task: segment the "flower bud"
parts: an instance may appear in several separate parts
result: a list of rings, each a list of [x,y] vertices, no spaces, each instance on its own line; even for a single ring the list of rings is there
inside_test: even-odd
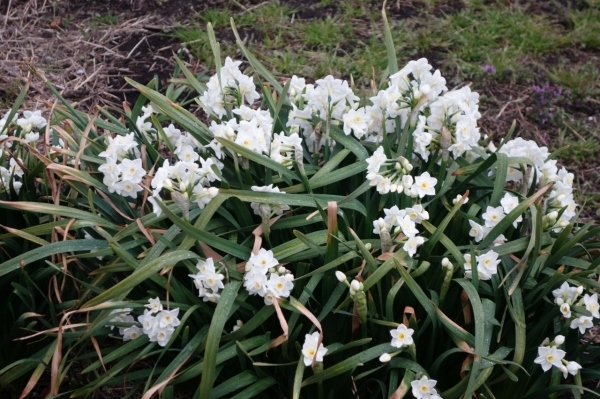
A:
[[[447,257],[445,257],[444,259],[443,257],[441,264],[443,267],[447,267],[451,266],[451,263]]]
[[[583,293],[584,289],[584,287],[582,286],[578,286],[576,290],[577,294],[580,295]]]
[[[338,270],[338,271],[335,272],[336,278],[341,282],[347,281],[346,280],[346,275],[342,272]]]
[[[361,289],[361,284],[358,280],[354,279],[351,283],[351,288],[355,291],[360,291]]]
[[[565,374],[568,373],[568,370],[566,366],[562,364],[561,364],[558,366],[557,367],[561,372]]]
[[[287,272],[286,271],[285,267],[281,266],[278,269],[278,274],[283,275]]]
[[[555,299],[555,301],[557,305],[561,306],[564,302],[563,298],[559,297]]]
[[[554,338],[554,342],[558,345],[562,345],[564,343],[565,339],[566,338],[562,335],[558,335]]]
[[[389,353],[385,353],[381,355],[379,359],[380,362],[385,363],[389,362],[391,359],[391,357]]]
[[[557,219],[558,215],[558,213],[557,211],[553,211],[545,215],[549,218],[548,219],[553,221]]]

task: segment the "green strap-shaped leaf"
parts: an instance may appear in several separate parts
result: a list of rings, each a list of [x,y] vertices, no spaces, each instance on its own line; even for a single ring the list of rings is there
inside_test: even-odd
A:
[[[327,367],[326,369],[310,377],[303,381],[302,386],[305,386],[332,378],[355,368],[359,364],[365,363],[380,356],[384,353],[388,353],[396,350],[388,343],[384,343],[368,349],[346,359],[332,366]]]
[[[216,361],[219,350],[219,344],[224,326],[230,315],[230,310],[233,305],[242,282],[229,282],[223,289],[213,316],[206,341],[203,374],[200,384],[200,398],[210,398],[212,392],[214,381],[216,377]]]
[[[44,214],[60,216],[67,218],[92,222],[106,228],[115,230],[119,230],[119,227],[109,222],[105,219],[92,213],[79,210],[70,207],[58,205],[32,202],[20,202],[0,201],[0,208],[10,209]]]
[[[475,353],[476,355],[473,361],[471,370],[469,374],[469,382],[466,389],[465,397],[470,397],[473,392],[479,387],[475,385],[476,379],[480,372],[481,357],[489,355],[485,349],[485,317],[484,308],[476,289],[470,281],[465,279],[454,279],[466,292],[470,301],[475,324]],[[492,317],[495,315],[488,315],[488,317]]]
[[[233,399],[246,399],[259,397],[259,394],[271,386],[276,384],[278,382],[274,378],[269,376],[262,379],[256,382],[252,385],[245,389],[241,392],[230,398]]]
[[[387,17],[385,9],[385,1],[382,10],[383,30],[387,56],[388,58],[388,72],[390,76],[398,72],[398,62],[390,28]]]
[[[160,201],[158,201],[159,206],[171,221],[194,239],[207,244],[226,253],[241,259],[247,260],[250,256],[250,249],[247,248],[197,228],[179,217],[172,212]]]
[[[4,275],[38,260],[46,258],[53,255],[72,252],[91,251],[104,249],[108,247],[107,243],[102,240],[76,240],[62,241],[50,244],[34,249],[0,264],[0,276]]]
[[[196,259],[200,257],[194,252],[177,250],[163,255],[143,266],[137,268],[132,274],[94,298],[84,304],[81,308],[86,308],[101,304],[101,303],[113,300],[119,296],[127,293],[163,268],[171,266],[181,261],[188,259]],[[92,240],[83,240],[87,242]]]
[[[225,381],[218,386],[214,388],[212,392],[211,399],[218,399],[233,392],[237,390],[245,387],[257,381],[258,379],[255,374],[250,371],[243,371],[237,375]]]
[[[370,156],[364,146],[357,140],[353,137],[346,135],[342,130],[335,126],[330,126],[330,134],[331,138],[355,154],[359,160],[364,161]]]
[[[496,173],[493,191],[491,196],[489,205],[493,207],[497,207],[500,203],[501,198],[504,193],[504,188],[506,184],[506,179],[508,167],[508,156],[504,153],[494,153],[497,157],[496,168]]]
[[[286,204],[292,206],[302,206],[311,208],[315,208],[315,202],[324,209],[329,201],[333,201],[338,202],[339,207],[356,211],[366,216],[366,209],[363,204],[356,200],[341,202],[345,197],[336,195],[314,194],[315,195],[305,194],[295,194],[264,192],[239,190],[221,189],[220,194],[237,197],[244,202],[254,202],[270,204]]]
[[[195,138],[199,140],[202,144],[206,144],[212,140],[212,136],[209,131],[207,126],[198,119],[191,113],[173,102],[163,95],[153,90],[130,79],[126,78],[125,79],[128,83],[133,86],[161,110],[161,111],[191,134]]]
[[[397,269],[407,285],[420,304],[424,308],[428,315],[434,323],[434,329],[435,327],[437,318],[437,314],[433,304],[429,298],[426,295],[420,286],[416,282],[408,272],[404,266],[400,264],[396,258],[392,258],[395,264]]]

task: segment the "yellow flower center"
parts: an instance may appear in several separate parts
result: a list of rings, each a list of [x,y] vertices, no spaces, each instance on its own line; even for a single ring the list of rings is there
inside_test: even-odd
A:
[[[316,352],[316,350],[311,348],[311,349],[308,350],[309,357],[314,357],[314,356]]]
[[[401,341],[405,340],[405,333],[403,332],[399,332],[398,335],[398,340],[402,340]]]
[[[553,363],[555,359],[553,355],[552,354],[548,354],[550,355],[547,355],[547,361],[551,363]]]

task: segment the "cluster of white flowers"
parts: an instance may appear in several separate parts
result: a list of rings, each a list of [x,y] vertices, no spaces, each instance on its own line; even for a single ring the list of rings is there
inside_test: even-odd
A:
[[[470,219],[469,223],[471,227],[469,234],[477,242],[479,242],[485,238],[489,233],[502,219],[519,205],[519,198],[509,193],[505,193],[504,197],[500,200],[500,206],[496,207],[488,206],[485,211],[481,216],[485,224],[482,225]],[[513,227],[517,227],[520,222],[522,222],[522,216],[519,216],[513,223]],[[506,240],[502,234],[499,238],[500,242]]]
[[[477,267],[477,274],[479,280],[490,280],[493,275],[497,274],[497,266],[502,261],[498,258],[499,254],[493,251],[494,250],[490,250],[485,253],[476,257]],[[471,254],[463,254],[465,263],[463,265],[466,277],[472,278],[472,263]]]
[[[171,192],[176,192],[182,195],[186,202],[195,202],[202,210],[218,193],[218,189],[209,184],[221,179],[213,169],[213,165],[220,171],[225,166],[217,159],[213,157],[202,158],[197,151],[202,147],[189,133],[182,133],[176,129],[170,127],[172,135],[170,139],[176,139],[174,155],[179,159],[174,165],[170,165],[168,160],[164,161],[162,166],[157,169],[151,182],[153,195],[147,199],[153,206],[153,210],[158,216],[162,212],[157,203],[160,199],[160,193],[163,188]]]
[[[207,89],[198,100],[208,113],[221,118],[227,114],[227,109],[238,107],[245,104],[252,105],[260,96],[251,77],[243,74],[239,68],[241,61],[234,61],[229,57],[227,57],[225,63],[221,68],[219,72],[210,78],[207,84]]]
[[[444,149],[442,145],[442,130],[447,128],[451,135],[450,139],[451,145],[446,149],[452,152],[454,158],[458,158],[473,148],[478,146],[481,135],[477,126],[477,121],[481,116],[478,109],[479,94],[470,90],[469,86],[465,86],[460,89],[447,92],[429,105],[430,115],[426,117],[421,115],[413,135],[414,143],[414,151],[427,161],[432,150]]]
[[[34,145],[40,136],[39,130],[46,126],[47,121],[41,114],[41,110],[35,111],[24,111],[20,119],[17,111],[10,121],[8,112],[0,120],[0,160],[2,164],[0,167],[0,192],[9,191],[11,187],[18,194],[22,186],[22,178],[24,174],[22,167],[23,160],[14,153],[8,160],[8,165],[4,164],[5,160],[4,151],[12,148],[12,143],[8,140],[9,136],[9,129],[11,125],[16,127],[15,135],[21,138],[30,145]]]
[[[370,182],[370,186],[375,186],[377,190],[380,194],[384,194],[397,192],[399,194],[403,193],[414,198],[418,197],[422,198],[428,195],[435,195],[435,186],[437,183],[437,179],[432,177],[429,172],[425,172],[414,178],[410,173],[413,169],[412,164],[405,158],[401,156],[396,159],[388,160],[384,152],[384,148],[379,146],[372,156],[366,159],[367,165],[367,178]]]
[[[291,80],[288,95],[292,103],[292,109],[288,116],[287,126],[299,126],[305,139],[308,149],[312,152],[315,146],[320,147],[325,144],[327,136],[314,127],[322,120],[336,127],[343,123],[344,132],[348,135],[353,131],[356,137],[361,138],[369,129],[370,119],[363,108],[358,109],[358,97],[354,94],[347,81],[336,79],[330,75],[318,80],[314,84],[306,84],[304,79],[294,75]]]
[[[554,366],[558,368],[563,373],[563,377],[567,378],[568,374],[576,375],[581,367],[581,365],[574,361],[567,361],[564,359],[566,352],[557,348],[564,343],[566,337],[559,335],[555,337],[554,341],[547,344],[548,345],[543,345],[538,348],[538,357],[533,361],[537,364],[540,364],[544,372],[549,370]]]
[[[148,335],[150,342],[156,342],[163,347],[167,345],[175,329],[180,323],[178,316],[179,312],[179,308],[168,310],[163,309],[160,299],[158,297],[153,299],[149,299],[148,304],[144,305],[148,308],[144,310],[144,314],[138,317],[138,321],[142,326],[142,330],[144,334]]]
[[[278,298],[289,297],[290,293],[293,288],[294,275],[282,266],[278,267],[279,263],[274,256],[272,251],[261,248],[257,254],[252,253],[250,258],[245,265],[244,286],[250,294],[262,296],[266,305],[272,305],[274,300]]]
[[[134,323],[135,321],[134,317],[129,313],[133,310],[130,308],[124,308],[120,309],[115,309],[110,313],[115,315],[110,321],[110,323]],[[123,338],[124,341],[128,341],[136,338],[140,336],[142,332],[140,328],[134,325],[129,326],[131,327],[118,326],[119,333]],[[111,330],[116,326],[113,325],[109,325]]]
[[[285,211],[290,209],[289,205],[283,204],[263,204],[256,202],[252,202],[250,205],[253,210],[255,215],[262,216],[261,211],[266,206],[267,217],[270,218],[273,214],[280,215]],[[280,193],[279,187],[271,185],[265,186],[251,186],[252,191],[276,193]],[[285,194],[284,192],[281,193]]]
[[[0,192],[5,191],[9,191],[10,187],[12,187],[18,195],[23,183],[15,178],[23,179],[22,178],[24,174],[23,169],[19,166],[22,164],[22,160],[19,158],[16,159],[11,157],[9,161],[8,169],[0,165]]]
[[[533,162],[533,170],[530,171],[527,184],[531,184],[535,175],[537,179],[535,183],[554,183],[552,190],[548,197],[544,219],[544,228],[560,232],[576,215],[577,204],[574,199],[573,188],[574,175],[568,172],[564,167],[558,168],[556,160],[549,159],[549,152],[547,148],[538,146],[534,141],[517,138],[507,142],[497,152],[506,154],[510,157],[526,157]],[[506,178],[507,182],[521,182],[524,178],[523,172],[518,164],[510,164]]]
[[[411,117],[414,119],[410,121],[411,127],[416,121],[415,117],[421,111],[425,110],[430,104],[436,101],[442,92],[447,90],[446,83],[439,70],[432,72],[432,67],[424,57],[416,61],[411,61],[398,72],[390,76],[388,89],[379,91],[376,96],[370,98],[372,105],[364,108],[371,121],[368,135],[364,138],[368,141],[380,142],[384,133],[392,133],[396,127],[396,117],[400,120],[400,128],[404,127]],[[415,143],[424,138],[413,135]],[[430,136],[427,145],[432,141]]]
[[[571,286],[565,281],[559,288],[552,291],[554,297],[554,301],[560,308],[561,314],[566,320],[571,319],[570,328],[579,330],[581,334],[585,333],[586,329],[593,327],[593,318],[600,318],[600,306],[597,292],[592,295],[586,294],[581,298],[579,297],[583,294],[584,286]],[[577,313],[573,307],[583,307],[591,313],[591,317]]]
[[[215,138],[206,146],[212,150],[218,159],[222,159],[227,153],[218,139],[224,139],[229,140],[247,149],[267,156],[288,168],[292,168],[294,161],[294,154],[302,148],[302,139],[292,128],[288,136],[283,132],[273,134],[274,120],[267,110],[256,110],[242,104],[237,108],[232,109],[232,113],[235,117],[219,123],[212,121],[209,130]],[[230,154],[236,156],[240,154]]]
[[[204,301],[217,302],[220,297],[219,292],[220,289],[224,288],[223,280],[225,275],[218,273],[215,267],[213,258],[208,258],[204,261],[199,261],[196,266],[198,273],[189,275],[193,280],[196,287],[199,291],[199,297],[202,297]]]
[[[98,155],[106,159],[106,163],[101,165],[98,170],[104,174],[103,182],[111,193],[115,192],[120,195],[137,198],[137,193],[143,190],[140,184],[146,172],[139,157],[138,143],[135,140],[134,133],[130,133],[124,136],[118,135],[113,137],[108,136],[109,145],[105,150]],[[132,159],[126,157],[132,157]]]
[[[305,366],[311,366],[313,362],[313,358],[317,362],[322,362],[325,354],[327,353],[328,349],[323,346],[322,343],[318,346],[319,332],[316,331],[311,334],[305,334],[305,341],[302,348],[303,359]]]
[[[373,222],[373,233],[382,236],[383,231],[390,233],[391,239],[400,242],[404,242],[403,248],[412,258],[417,250],[425,241],[424,237],[418,236],[419,232],[415,226],[423,221],[429,219],[429,214],[421,205],[417,204],[412,207],[400,210],[396,205],[389,209],[384,208],[385,218],[380,218]],[[399,237],[401,233],[404,237]]]
[[[138,321],[143,327],[136,326],[134,317],[130,313],[132,308],[115,309],[110,313],[116,315],[110,321],[111,324],[118,323],[127,323],[132,325],[128,327],[118,326],[119,332],[124,341],[134,340],[143,334],[148,335],[150,342],[156,342],[163,347],[168,343],[175,329],[180,323],[178,317],[179,309],[168,310],[164,310],[159,298],[149,299],[149,300],[143,315],[138,317]],[[112,331],[115,325],[109,325]]]
[[[41,115],[41,110],[35,111],[24,111],[21,118],[16,119],[16,123],[21,129],[21,134],[23,139],[28,143],[32,145],[38,140],[40,136],[39,131],[35,132],[34,133],[34,129],[38,130],[42,128],[47,124],[47,120]],[[3,121],[0,124],[5,126],[8,115],[5,115]],[[3,128],[0,126],[0,130]],[[15,117],[18,115],[16,113]]]

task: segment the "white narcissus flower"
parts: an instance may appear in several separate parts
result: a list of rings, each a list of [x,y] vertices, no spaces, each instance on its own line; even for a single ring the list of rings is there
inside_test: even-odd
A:
[[[131,326],[133,327],[126,328],[124,329],[123,334],[123,340],[126,341],[132,340],[138,338],[143,332],[143,330],[136,326]]]
[[[500,262],[500,259],[498,259],[498,254],[491,250],[486,253],[482,255],[476,257],[478,269],[478,273],[491,276],[497,273],[497,266]]]
[[[157,313],[163,310],[162,304],[160,302],[159,296],[155,298],[151,298],[148,300],[148,304],[144,306],[149,309],[151,314]]]
[[[382,230],[389,230],[389,227],[383,218],[379,218],[378,220],[373,221],[373,228],[374,226],[373,233],[379,235],[380,235]]]
[[[140,185],[133,182],[127,180],[123,180],[115,183],[114,184],[115,191],[120,195],[126,197],[137,198],[137,193],[143,190],[143,189]]]
[[[272,273],[267,284],[268,290],[272,293],[275,298],[285,297],[289,297],[290,292],[293,288],[293,275],[287,274],[289,275],[281,276]]]
[[[563,364],[561,361],[564,357],[566,353],[565,351],[559,349],[555,346],[548,347],[544,346],[538,348],[538,357],[533,361],[537,364],[539,364],[543,367],[544,372],[549,370],[553,365],[557,367]]]
[[[400,226],[401,221],[403,220],[406,215],[406,210],[401,210],[395,205],[390,209],[384,208],[385,217],[384,220],[387,226]]]
[[[497,225],[505,216],[504,211],[502,206],[494,207],[488,206],[485,213],[482,216],[485,222],[485,226],[491,228]]]
[[[173,333],[174,329],[171,327],[156,327],[149,336],[150,342],[157,342],[161,347],[165,347],[170,339]]]
[[[578,318],[574,318],[571,322],[570,326],[573,330],[578,328],[581,334],[585,333],[586,329],[593,327],[592,317],[585,316],[581,316]]]
[[[250,270],[252,268],[256,268],[260,270],[265,273],[271,268],[276,267],[279,263],[271,250],[266,250],[262,247],[257,254],[252,253],[246,265],[246,270]]]
[[[570,305],[567,303],[562,303],[564,304],[560,305],[560,310],[562,314],[565,318],[570,318],[571,316],[571,312]]]
[[[475,239],[475,242],[480,242],[485,237],[486,233],[486,231],[484,227],[477,223],[472,220],[469,220],[469,225],[470,223],[471,228],[469,232],[469,235]]]
[[[508,214],[519,205],[519,201],[518,198],[508,193],[506,193],[500,202],[505,214],[509,215]],[[513,223],[513,226],[516,228],[523,219],[521,214]]]
[[[382,146],[380,146],[376,150],[371,157],[367,158],[366,161],[368,165],[367,170],[368,173],[378,173],[380,168],[384,164],[387,159]]]
[[[401,229],[403,234],[408,237],[414,237],[420,232],[416,229],[416,225],[414,221],[413,222],[409,215],[405,215],[399,222],[399,226]]]
[[[420,224],[425,220],[429,220],[429,213],[425,210],[424,209],[422,205],[418,204],[410,208],[407,208],[404,210],[413,222]]]
[[[245,274],[244,279],[244,286],[248,292],[252,295],[257,295],[264,296],[267,292],[267,279],[266,274],[259,270],[255,268]]]
[[[360,108],[356,110],[351,109],[343,115],[343,120],[344,124],[343,129],[345,134],[348,135],[353,131],[355,136],[360,140],[367,132],[370,121],[370,116],[366,113],[364,108]]]
[[[404,245],[403,248],[409,255],[410,257],[414,256],[419,246],[423,244],[426,240],[422,237],[418,236],[414,237],[410,237]]]
[[[324,356],[328,350],[321,344],[317,346],[320,332],[316,331],[311,334],[306,334],[304,343],[302,349],[303,358],[305,366],[311,366],[314,358],[316,362],[322,362]]]
[[[46,119],[41,116],[41,110],[30,112],[32,111],[23,111],[23,118],[20,118],[16,121],[17,125],[21,127],[24,133],[29,133],[34,127],[39,129],[46,125]]]
[[[118,168],[122,175],[122,180],[129,181],[136,184],[141,182],[146,173],[142,165],[142,160],[138,158],[134,160],[127,159],[123,159],[118,166]]]
[[[435,186],[437,183],[437,179],[430,176],[429,172],[425,172],[419,176],[415,177],[415,182],[411,188],[412,195],[417,195],[421,198],[427,195],[435,195]]]
[[[563,282],[563,283],[559,288],[552,291],[553,296],[555,297],[555,301],[559,298],[563,300],[564,301],[566,301],[574,299],[576,295],[577,287],[570,287],[568,283],[567,282]]]
[[[143,330],[144,333],[148,335],[152,332],[157,324],[157,322],[156,317],[152,315],[151,311],[149,309],[145,309],[144,314],[138,317],[138,321],[142,324]]]
[[[173,328],[178,326],[180,324],[180,320],[178,319],[179,307],[170,311],[168,310],[164,310],[160,311],[156,317],[160,328],[165,328],[169,327]]]
[[[412,392],[413,396],[417,399],[429,399],[437,397],[437,392],[434,387],[438,381],[429,379],[425,376],[422,376],[420,380],[415,380],[411,382]]]
[[[578,370],[582,368],[581,365],[576,362],[572,361],[569,361],[566,365],[566,369],[568,373],[572,375],[576,375],[578,372]],[[563,370],[563,374],[564,378],[567,378],[567,372],[566,374]]]
[[[25,136],[25,140],[28,144],[33,145],[34,145],[39,138],[39,133],[27,133]]]
[[[592,316],[596,318],[600,318],[600,312],[599,314],[600,306],[598,302],[598,294],[596,293],[591,296],[587,294],[585,294],[583,299],[585,306],[588,311],[592,313]]]
[[[414,330],[406,327],[404,324],[400,324],[396,329],[390,331],[390,335],[392,336],[391,345],[397,348],[400,348],[404,346],[408,346],[413,344],[412,336],[414,332]]]
[[[219,289],[223,289],[224,285],[222,281],[224,279],[224,275],[213,271],[207,271],[200,279],[206,284],[206,288],[210,288],[213,292],[217,293]]]

